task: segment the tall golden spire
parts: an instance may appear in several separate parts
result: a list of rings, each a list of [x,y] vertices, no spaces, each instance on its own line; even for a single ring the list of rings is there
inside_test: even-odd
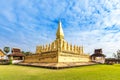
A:
[[[56,34],[56,38],[59,39],[64,39],[64,35],[61,22],[59,21],[58,25],[58,29]]]

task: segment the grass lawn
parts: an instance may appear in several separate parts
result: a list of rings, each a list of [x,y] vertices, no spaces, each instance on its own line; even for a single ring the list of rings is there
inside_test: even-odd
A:
[[[98,65],[88,66],[80,67],[70,68],[57,70],[49,69],[34,67],[23,66],[11,65],[0,65],[0,80],[120,80],[120,65],[116,64],[117,65]]]

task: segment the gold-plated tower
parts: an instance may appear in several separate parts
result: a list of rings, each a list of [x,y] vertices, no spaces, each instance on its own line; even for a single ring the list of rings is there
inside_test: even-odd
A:
[[[64,35],[62,27],[62,23],[59,21],[58,25],[58,29],[56,35],[56,39],[64,39]]]

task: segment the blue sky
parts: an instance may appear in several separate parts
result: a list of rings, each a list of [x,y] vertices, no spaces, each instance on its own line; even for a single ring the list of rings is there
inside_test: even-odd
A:
[[[36,45],[41,45],[51,43],[56,37],[56,33],[58,21],[61,20],[65,36],[65,40],[69,42],[70,44],[83,45],[85,53],[89,53],[92,54],[96,48],[102,48],[105,55],[109,57],[111,57],[113,53],[120,49],[120,0],[0,0],[0,47],[2,50],[4,46],[15,47],[21,48],[22,50],[35,52]]]

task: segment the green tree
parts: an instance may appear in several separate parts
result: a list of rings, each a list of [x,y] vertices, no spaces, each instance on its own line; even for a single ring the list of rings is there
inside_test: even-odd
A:
[[[29,52],[22,51],[22,54],[26,55],[24,56],[33,55],[31,54],[33,53]]]
[[[117,50],[117,51],[116,55],[114,52],[113,54],[114,58],[119,59],[120,59],[120,50]]]
[[[6,54],[10,52],[10,48],[8,47],[4,47],[4,51]]]

